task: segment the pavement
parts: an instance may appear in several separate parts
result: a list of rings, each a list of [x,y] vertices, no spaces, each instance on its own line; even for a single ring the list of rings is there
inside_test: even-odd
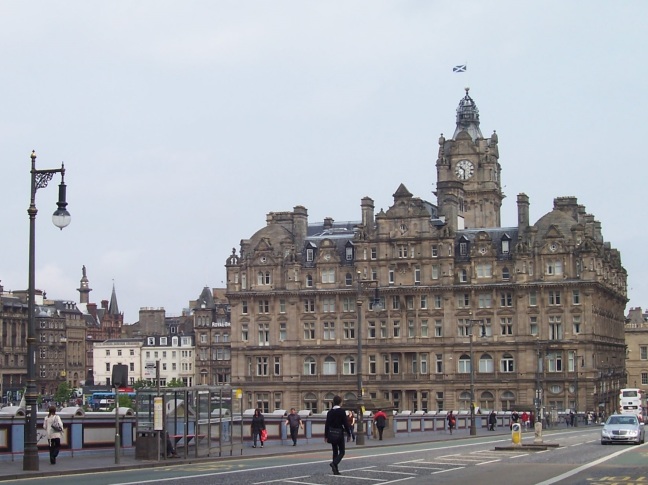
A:
[[[262,456],[285,455],[291,453],[300,453],[330,450],[330,445],[322,439],[312,438],[308,441],[298,440],[297,446],[293,446],[291,441],[270,440],[262,447],[252,448],[249,442],[243,443],[243,448],[225,456],[174,458],[155,460],[147,460],[135,459],[135,448],[122,449],[117,464],[114,448],[108,448],[79,451],[61,450],[55,465],[49,464],[49,455],[47,451],[39,451],[39,471],[23,471],[23,454],[6,455],[0,458],[0,482],[21,479],[46,477],[56,475],[69,475],[93,472],[105,472],[119,470],[149,468],[179,464],[196,463],[251,458]],[[381,440],[366,438],[363,448],[431,442],[459,440],[471,437],[468,429],[460,429],[451,434],[444,430],[406,433],[401,431],[394,437]],[[510,437],[511,433],[508,427],[498,427],[496,431],[478,430],[477,436],[495,436],[500,435]],[[533,439],[534,432],[523,432],[523,439]],[[351,441],[347,446],[347,452],[351,452],[357,445]],[[194,451],[190,446],[188,452]]]

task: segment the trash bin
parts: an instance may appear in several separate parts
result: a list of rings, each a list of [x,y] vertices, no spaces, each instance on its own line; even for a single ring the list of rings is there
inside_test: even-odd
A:
[[[135,458],[142,460],[158,460],[158,431],[137,431],[136,435],[135,452]],[[166,452],[162,448],[161,453]]]

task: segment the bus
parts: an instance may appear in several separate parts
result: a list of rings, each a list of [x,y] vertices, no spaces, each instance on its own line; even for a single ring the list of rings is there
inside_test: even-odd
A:
[[[646,395],[641,389],[635,388],[625,388],[620,390],[619,399],[619,413],[624,414],[633,414],[637,416],[641,422],[644,420],[646,402],[645,401]]]

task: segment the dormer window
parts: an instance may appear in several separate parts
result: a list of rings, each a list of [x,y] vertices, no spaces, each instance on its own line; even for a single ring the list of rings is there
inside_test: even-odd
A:
[[[346,262],[347,261],[352,261],[354,257],[353,245],[348,245],[345,249]]]
[[[459,242],[459,255],[462,256],[467,256],[469,253],[469,244],[468,239],[464,236],[463,235]]]
[[[505,234],[501,239],[501,252],[506,255],[510,253],[510,245],[511,239],[509,235]]]
[[[147,338],[148,345],[152,345],[151,346],[155,345],[155,341],[154,337],[148,337],[148,340]]]
[[[167,345],[167,337],[160,337],[160,345]]]

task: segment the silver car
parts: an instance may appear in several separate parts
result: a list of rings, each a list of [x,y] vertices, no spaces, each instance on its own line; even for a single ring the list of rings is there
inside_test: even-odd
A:
[[[640,422],[637,416],[629,414],[617,414],[609,416],[601,432],[601,444],[616,443],[626,443],[643,444],[645,439],[645,431],[643,422]]]

